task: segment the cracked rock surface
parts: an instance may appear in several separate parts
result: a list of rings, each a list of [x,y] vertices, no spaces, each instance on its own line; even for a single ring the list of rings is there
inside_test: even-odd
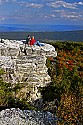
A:
[[[23,111],[18,108],[19,109],[12,108],[10,109],[6,109],[1,111],[0,114],[0,125],[56,125],[57,119],[54,115],[49,112],[43,112],[31,110],[23,110]]]

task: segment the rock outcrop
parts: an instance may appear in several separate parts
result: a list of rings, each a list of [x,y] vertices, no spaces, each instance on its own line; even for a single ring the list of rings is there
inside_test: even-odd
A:
[[[54,115],[49,112],[42,112],[38,111],[24,110],[23,111],[18,108],[19,109],[12,108],[10,109],[2,110],[0,113],[0,125],[56,125],[57,119]]]
[[[7,82],[11,82],[13,85],[19,82],[21,84],[27,83],[27,85],[23,88],[20,91],[17,95],[17,97],[21,97],[21,94],[23,94],[22,96],[26,97],[28,95],[25,93],[30,93],[30,96],[29,101],[33,101],[42,98],[41,95],[42,94],[38,91],[38,87],[43,87],[48,85],[51,81],[51,79],[49,75],[48,74],[48,70],[46,66],[46,60],[48,56],[52,56],[55,57],[57,56],[57,52],[56,52],[54,47],[52,45],[48,44],[45,43],[45,46],[42,46],[40,47],[36,45],[37,46],[28,46],[27,44],[25,48],[25,44],[24,44],[22,39],[21,41],[15,40],[7,40],[2,39],[0,45],[0,68],[4,69],[5,73],[6,72],[3,77],[3,80]],[[32,89],[30,91],[30,89],[28,90],[29,85]]]

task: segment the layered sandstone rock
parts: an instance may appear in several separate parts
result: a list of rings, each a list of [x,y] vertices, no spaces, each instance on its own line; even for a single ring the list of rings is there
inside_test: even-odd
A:
[[[23,93],[22,97],[23,95],[24,97],[28,96],[26,94],[27,92],[30,93],[30,101],[36,100],[42,98],[40,92],[38,91],[38,87],[43,87],[48,85],[51,81],[51,79],[49,75],[48,74],[48,70],[46,66],[46,60],[48,56],[52,56],[55,57],[57,56],[57,52],[56,52],[54,47],[52,45],[48,44],[45,43],[45,46],[40,47],[36,45],[37,46],[28,46],[27,44],[25,49],[25,43],[24,45],[21,39],[21,41],[15,40],[4,40],[4,38],[0,44],[0,67],[5,70],[6,74],[4,74],[3,79],[3,80],[7,82],[11,82],[13,85],[19,82],[20,83],[22,84],[27,83],[26,86],[24,86],[17,95],[17,97],[20,97],[22,95],[19,93]],[[29,85],[31,89],[29,91]]]

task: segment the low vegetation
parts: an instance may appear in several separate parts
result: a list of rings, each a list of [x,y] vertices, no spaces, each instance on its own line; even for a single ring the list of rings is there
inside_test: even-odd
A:
[[[11,108],[15,107],[13,108],[28,109],[35,109],[33,110],[37,109],[33,106],[32,106],[30,102],[27,102],[27,98],[28,98],[30,97],[25,98],[24,94],[26,93],[22,93],[21,90],[24,89],[25,85],[26,87],[27,85],[23,83],[24,84],[20,84],[18,83],[13,86],[12,85],[11,83],[7,83],[3,81],[2,76],[5,72],[2,70],[0,70],[0,110],[7,108]],[[29,89],[32,87],[28,86]]]
[[[49,87],[41,88],[42,96],[43,94],[44,104],[44,110],[49,110],[55,114],[55,112],[58,118],[59,118],[58,125],[66,125],[64,124],[71,125],[75,125],[77,124],[82,125],[82,120],[83,112],[82,107],[82,103],[83,87],[82,89],[83,83],[83,44],[82,42],[78,43],[72,42],[53,42],[49,43],[52,44],[56,49],[58,53],[58,55],[56,58],[50,57],[47,60],[47,62],[48,72],[51,77],[52,81]]]

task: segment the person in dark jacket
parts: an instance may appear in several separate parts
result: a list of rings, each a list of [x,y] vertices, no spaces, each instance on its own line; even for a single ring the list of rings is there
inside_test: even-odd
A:
[[[26,39],[26,43],[24,43],[30,45],[30,42],[31,38],[29,34]]]

